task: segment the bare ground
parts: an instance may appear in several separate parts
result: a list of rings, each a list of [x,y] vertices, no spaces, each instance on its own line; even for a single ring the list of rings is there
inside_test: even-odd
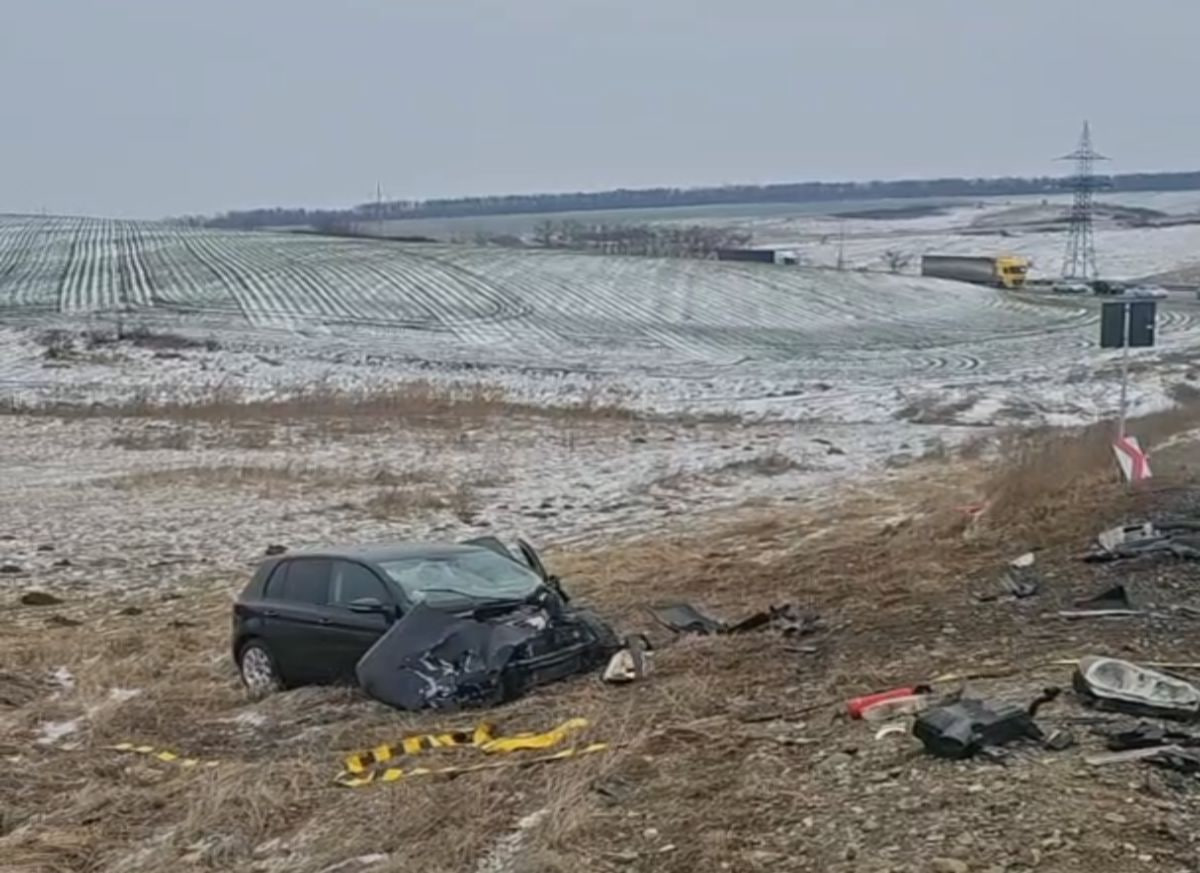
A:
[[[554,550],[549,557],[579,599],[589,601],[627,631],[646,629],[666,644],[643,613],[648,604],[686,598],[729,618],[785,599],[822,615],[827,630],[809,639],[816,653],[799,653],[771,633],[681,641],[659,648],[656,674],[643,684],[610,688],[589,677],[547,688],[486,714],[406,715],[371,702],[352,689],[301,689],[251,704],[239,690],[228,653],[229,597],[242,578],[227,563],[179,567],[170,587],[145,553],[124,565],[132,594],[57,588],[46,552],[31,572],[10,577],[0,629],[0,871],[329,870],[427,871],[727,870],[870,871],[983,870],[1192,871],[1200,866],[1193,821],[1200,810],[1200,785],[1134,765],[1097,771],[1082,756],[1100,746],[1086,725],[1074,725],[1081,747],[1055,753],[1024,749],[1005,765],[937,762],[904,736],[875,740],[871,728],[838,715],[850,696],[951,673],[999,674],[968,682],[974,691],[1026,702],[1047,684],[1067,685],[1070,669],[1051,662],[1100,652],[1147,660],[1196,661],[1195,624],[1180,617],[1069,625],[1053,611],[1115,579],[1128,582],[1153,603],[1196,602],[1196,569],[1182,564],[1092,566],[1076,560],[1089,537],[1106,524],[1160,509],[1195,511],[1190,409],[1139,424],[1146,440],[1159,444],[1157,490],[1132,494],[1113,483],[1104,430],[1018,437],[969,459],[921,461],[875,484],[846,484],[834,508],[802,504],[749,505],[722,518],[693,512],[662,533]],[[604,753],[554,763],[350,789],[333,785],[342,754],[416,732],[470,725],[484,716],[509,730],[541,730],[578,715],[592,722],[583,738],[612,744]],[[1036,548],[1046,590],[1031,602],[981,604],[974,595],[993,589],[1003,561]],[[194,495],[179,478],[148,473],[130,487],[153,498],[137,504],[167,529],[188,516],[181,505]],[[119,742],[144,743],[220,763],[193,770],[108,748]],[[1068,694],[1041,719],[1050,726],[1086,715]],[[65,595],[60,605],[20,606],[17,594],[35,587]],[[296,510],[324,502],[324,494],[286,491]],[[479,752],[443,749],[438,759],[475,764]],[[108,536],[120,543],[124,516],[114,511]],[[75,561],[107,556],[92,540]],[[387,488],[424,487],[402,477]]]

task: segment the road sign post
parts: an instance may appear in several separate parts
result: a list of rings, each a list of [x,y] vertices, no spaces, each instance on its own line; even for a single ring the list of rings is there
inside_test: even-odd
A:
[[[1131,482],[1151,477],[1148,462],[1135,437],[1127,435],[1129,363],[1129,348],[1152,347],[1155,343],[1157,304],[1152,300],[1105,302],[1102,307],[1100,344],[1102,348],[1121,348],[1121,384],[1117,434],[1114,449],[1126,479]]]

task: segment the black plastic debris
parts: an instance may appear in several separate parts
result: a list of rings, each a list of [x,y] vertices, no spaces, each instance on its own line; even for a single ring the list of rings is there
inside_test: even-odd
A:
[[[280,544],[269,544],[263,553],[267,556],[274,556],[284,554],[287,550],[287,546]]]
[[[1106,747],[1112,751],[1122,751],[1134,749],[1141,749],[1172,745],[1183,747],[1200,747],[1200,736],[1144,721],[1139,723],[1133,728],[1116,732],[1109,735],[1106,741]]]
[[[1142,716],[1189,720],[1200,716],[1200,690],[1185,680],[1129,662],[1107,657],[1085,657],[1079,661],[1073,679],[1074,688],[1087,702],[1098,709],[1123,712]]]
[[[1125,609],[1131,610],[1136,608],[1125,584],[1116,584],[1098,595],[1076,602],[1077,607],[1088,609],[1113,610]]]
[[[1077,602],[1075,609],[1059,611],[1059,617],[1074,619],[1135,616],[1143,613],[1135,604],[1124,584],[1117,584],[1095,596]]]
[[[1200,519],[1167,519],[1154,523],[1147,522],[1113,528],[1102,532],[1097,538],[1097,549],[1086,555],[1084,559],[1093,562],[1103,562],[1137,558],[1149,555],[1169,556],[1187,560],[1200,560]]]
[[[1045,741],[1046,737],[1034,720],[1038,708],[1058,697],[1059,689],[1049,687],[1028,708],[1014,704],[966,698],[951,704],[933,708],[917,717],[912,732],[924,745],[927,751],[938,757],[957,759],[969,758],[984,751],[1021,740]]]
[[[683,603],[650,609],[654,619],[667,628],[678,633],[693,633],[703,635],[709,635],[727,632],[727,624],[702,613],[690,604]]]
[[[1044,736],[1025,708],[1013,704],[995,703],[972,699],[965,699],[951,705],[934,708],[920,715],[914,724],[913,733],[924,745],[927,751],[938,757],[957,759],[971,758],[986,747],[998,747],[1021,739],[1043,740]]]
[[[1175,771],[1187,775],[1193,775],[1200,774],[1200,752],[1190,749],[1185,749],[1176,746],[1162,748],[1155,754],[1143,759],[1148,763],[1154,766]]]
[[[778,631],[786,637],[800,637],[815,632],[821,625],[819,617],[800,613],[790,604],[771,606],[766,610],[754,613],[736,622],[731,623],[711,617],[687,602],[650,609],[651,616],[663,626],[677,633],[690,633],[702,635],[723,635],[744,633],[770,627]]]

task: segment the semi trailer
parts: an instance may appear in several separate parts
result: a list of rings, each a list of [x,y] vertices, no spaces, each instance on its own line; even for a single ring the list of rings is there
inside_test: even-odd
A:
[[[925,276],[1013,289],[1022,287],[1025,283],[1030,263],[1026,258],[1011,255],[989,256],[924,255],[921,262],[921,274]]]

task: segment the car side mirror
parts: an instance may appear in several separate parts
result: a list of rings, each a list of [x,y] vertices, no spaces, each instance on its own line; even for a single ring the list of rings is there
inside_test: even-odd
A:
[[[369,613],[390,614],[394,612],[390,605],[385,604],[377,598],[373,597],[364,597],[352,601],[348,604],[348,608],[352,611],[358,613]]]

